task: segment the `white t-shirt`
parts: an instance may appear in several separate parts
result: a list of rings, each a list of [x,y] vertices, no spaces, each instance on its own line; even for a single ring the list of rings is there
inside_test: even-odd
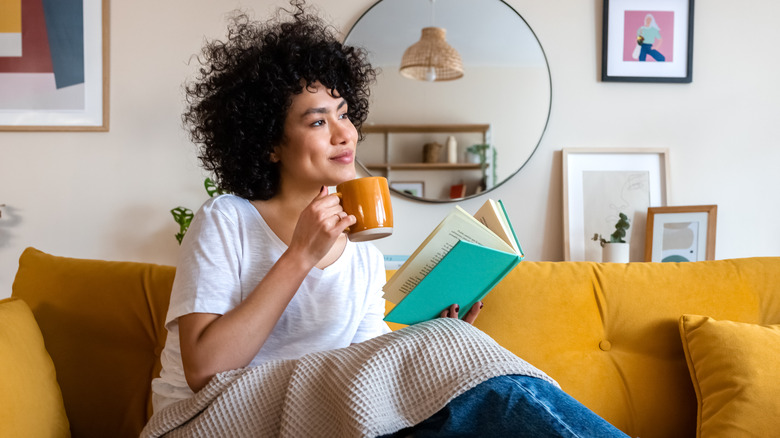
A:
[[[191,313],[205,313],[224,314],[246,298],[287,248],[248,200],[232,195],[222,195],[207,201],[196,214],[183,241],[166,321],[168,333],[166,344],[161,356],[162,367],[161,376],[152,382],[155,412],[172,402],[193,396],[184,376],[178,330],[178,317]],[[311,352],[340,348],[390,332],[384,321],[384,302],[381,289],[386,279],[382,254],[371,244],[348,242],[344,251],[337,261],[324,269],[312,268],[262,347],[249,366],[255,366],[274,359],[294,359]]]

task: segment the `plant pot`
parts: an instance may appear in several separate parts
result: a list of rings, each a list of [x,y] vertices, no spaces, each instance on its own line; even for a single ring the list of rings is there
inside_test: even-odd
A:
[[[630,248],[629,243],[607,243],[603,246],[602,253],[602,262],[617,263],[628,263],[629,261]]]
[[[467,163],[476,164],[480,164],[481,162],[481,158],[479,154],[474,152],[466,151],[465,154],[465,162]]]

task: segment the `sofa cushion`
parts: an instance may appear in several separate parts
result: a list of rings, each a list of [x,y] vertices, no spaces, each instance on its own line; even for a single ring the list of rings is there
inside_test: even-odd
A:
[[[698,315],[682,315],[679,326],[685,354],[698,401],[697,437],[714,437],[749,436],[762,437],[775,435],[780,428],[780,372],[780,325],[762,325],[720,320]]]
[[[151,413],[151,379],[160,373],[159,356],[165,341],[166,332],[163,326],[175,269],[171,267],[141,263],[77,259],[53,256],[29,247],[21,256],[11,295],[22,299],[29,305],[37,321],[55,368],[72,434],[79,437],[137,437]]]
[[[70,433],[60,388],[57,382],[53,363],[45,348],[43,337],[28,305],[20,299],[9,298],[0,301],[0,395],[0,428],[3,436],[69,437]]]
[[[581,262],[521,262],[485,299],[485,305],[475,324],[502,345],[539,368],[558,381],[566,392],[631,436],[643,438],[693,436],[696,430],[697,400],[680,340],[679,319],[682,314],[703,314],[719,319],[758,324],[780,324],[780,257],[676,263],[631,263],[625,264]]]

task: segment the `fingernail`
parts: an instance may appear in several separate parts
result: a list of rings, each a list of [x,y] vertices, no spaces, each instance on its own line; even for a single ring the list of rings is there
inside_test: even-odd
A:
[[[455,311],[456,313],[459,312],[459,305],[456,305],[455,307]]]
[[[481,303],[480,304],[479,308],[482,309],[484,305],[485,304]]]

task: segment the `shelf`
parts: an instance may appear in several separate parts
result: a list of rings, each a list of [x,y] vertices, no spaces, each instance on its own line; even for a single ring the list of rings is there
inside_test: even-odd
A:
[[[481,164],[465,163],[387,163],[371,163],[364,166],[368,169],[380,170],[384,169],[397,170],[481,170]]]
[[[395,124],[397,125],[363,125],[361,129],[363,133],[428,133],[432,132],[445,133],[460,133],[477,132],[485,134],[490,130],[490,124],[466,124],[434,125],[435,124],[426,125]]]

